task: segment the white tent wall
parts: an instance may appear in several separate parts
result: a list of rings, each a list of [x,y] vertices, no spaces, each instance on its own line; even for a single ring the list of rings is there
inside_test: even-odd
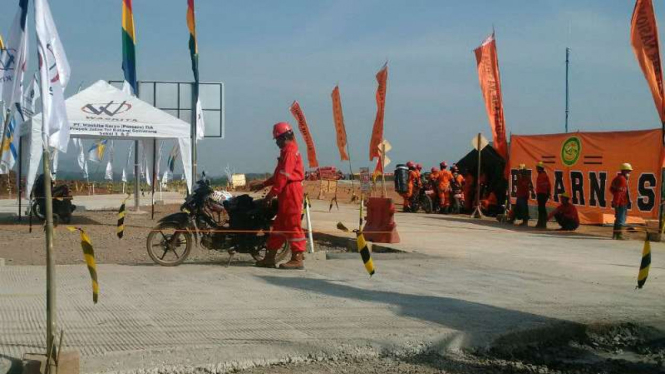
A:
[[[152,169],[152,148],[155,139],[160,140],[172,139],[178,141],[180,146],[179,150],[188,189],[192,190],[191,140],[190,136],[191,126],[187,123],[142,101],[119,90],[104,81],[100,80],[89,87],[66,100],[67,113],[70,124],[71,138],[93,139],[142,140],[144,155],[149,155],[148,167]],[[30,159],[27,175],[27,186],[29,192],[35,180],[42,154],[41,117],[38,113],[21,127],[21,136],[31,136]],[[153,172],[151,170],[145,174],[151,179]]]

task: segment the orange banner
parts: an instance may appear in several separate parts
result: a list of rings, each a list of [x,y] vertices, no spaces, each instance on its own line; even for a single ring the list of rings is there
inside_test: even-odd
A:
[[[518,166],[525,163],[535,186],[536,179],[536,164],[542,160],[553,187],[552,197],[548,203],[550,207],[558,206],[559,195],[565,191],[571,195],[573,204],[577,207],[581,223],[592,224],[610,223],[614,221],[614,212],[611,206],[612,198],[609,188],[622,163],[629,162],[634,168],[629,180],[629,188],[630,202],[628,214],[636,223],[636,218],[658,220],[663,146],[661,140],[661,129],[653,130],[612,132],[582,132],[566,134],[539,135],[529,136],[513,135],[510,148],[511,188],[511,201],[515,199],[515,184]],[[536,205],[535,195],[529,203]]]
[[[299,129],[305,141],[307,148],[307,153],[309,168],[316,168],[319,166],[318,164],[314,142],[310,132],[303,112],[298,102],[295,100],[290,108],[291,112],[298,124]]]
[[[349,157],[346,150],[347,140],[342,108],[341,99],[338,85],[333,90],[331,95],[332,99],[332,103],[334,122],[337,138],[337,145],[340,153],[341,161],[348,161]]]
[[[657,27],[652,0],[637,0],[635,6],[631,22],[631,44],[636,57],[650,88],[658,113],[665,130],[665,111],[662,66],[659,48],[659,40]]]
[[[377,112],[373,128],[369,150],[370,161],[379,156],[379,151],[378,147],[383,139],[383,132],[384,116],[387,87],[388,67],[387,69],[387,62],[376,75],[376,79],[378,84],[376,95],[377,108]]]
[[[477,67],[482,94],[485,102],[486,110],[493,136],[494,146],[498,153],[507,160],[508,158],[508,150],[506,138],[506,131],[502,100],[500,77],[496,44],[494,33],[483,42],[481,46],[474,51],[477,62]]]

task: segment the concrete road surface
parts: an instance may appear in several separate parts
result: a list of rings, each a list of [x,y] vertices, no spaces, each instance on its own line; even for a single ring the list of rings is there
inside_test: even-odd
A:
[[[408,253],[394,254],[375,253],[376,275],[369,279],[357,254],[341,254],[324,261],[307,260],[307,270],[291,272],[250,267],[251,262],[238,262],[227,268],[217,263],[191,263],[177,267],[101,265],[98,270],[101,291],[99,303],[94,306],[86,266],[58,266],[58,307],[60,324],[65,330],[65,345],[82,351],[82,372],[134,371],[139,369],[203,366],[214,372],[230,367],[242,367],[283,360],[336,355],[369,355],[387,351],[408,352],[430,347],[441,350],[488,346],[504,335],[519,341],[521,332],[550,327],[546,335],[564,332],[571,324],[633,322],[665,327],[665,283],[662,244],[654,244],[651,274],[644,290],[634,290],[642,246],[639,241],[617,242],[600,238],[519,230],[464,218],[398,213],[397,220],[403,242],[396,247]],[[0,266],[0,354],[18,358],[22,353],[44,350],[44,268],[34,266]],[[357,208],[343,205],[329,213],[327,202],[315,202],[313,220],[317,231],[333,232],[337,220],[352,228],[357,221]]]

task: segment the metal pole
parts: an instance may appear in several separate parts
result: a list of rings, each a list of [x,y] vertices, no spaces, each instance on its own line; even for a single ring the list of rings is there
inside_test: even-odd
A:
[[[51,186],[51,180],[49,160],[48,142],[45,140],[44,144],[43,157],[44,188],[45,194],[44,200],[46,223],[45,233],[46,243],[46,265],[47,321],[46,345],[47,347],[47,362],[51,372],[55,373],[55,365],[53,345],[54,343],[54,335],[57,327],[56,314],[56,291],[55,268],[55,254],[53,248],[53,216]]]
[[[308,234],[309,248],[309,253],[314,253],[314,245],[312,227],[310,209],[309,198],[306,194],[305,199],[305,211]]]
[[[23,149],[22,144],[24,139],[19,134],[18,155],[18,170],[17,183],[18,215],[18,220],[21,221],[22,219],[22,215],[21,210],[22,206],[21,197],[21,189],[22,167],[22,151]]]
[[[481,133],[478,133],[477,140],[476,148],[478,152],[478,164],[477,177],[476,181],[477,187],[475,201],[476,199],[476,208],[473,215],[474,218],[481,218],[482,214],[480,204],[480,198],[481,186],[480,182],[481,170],[481,150],[482,152],[481,143]]]
[[[154,197],[155,193],[156,173],[156,137],[153,141],[153,155],[152,176],[152,181],[151,186],[152,190],[151,205],[151,219],[154,220],[154,212],[155,204]]]
[[[197,117],[197,112],[196,108],[199,96],[199,88],[198,81],[195,81],[192,87],[192,101],[191,132],[191,149],[192,153],[191,157],[192,161],[192,183],[196,183],[197,169],[197,131],[196,127]]]
[[[380,157],[381,167],[383,195],[382,197],[385,198],[387,197],[387,192],[385,182],[385,169],[384,171],[385,163],[385,152],[386,154],[385,147],[385,142],[381,142],[382,151]]]
[[[566,48],[566,63],[565,90],[565,132],[568,133],[569,108],[569,60],[570,48]]]

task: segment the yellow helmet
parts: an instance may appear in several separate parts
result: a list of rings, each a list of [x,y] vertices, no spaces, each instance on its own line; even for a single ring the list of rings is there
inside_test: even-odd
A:
[[[543,169],[545,168],[545,164],[541,161],[539,161],[536,166],[539,168],[543,168]]]
[[[570,199],[570,194],[566,192],[564,192],[560,194],[560,197],[566,198]]]
[[[519,170],[526,170],[526,165],[522,163],[523,164],[519,164]]]
[[[623,171],[633,171],[633,168],[631,164],[629,163],[623,163],[621,166],[620,170]]]

